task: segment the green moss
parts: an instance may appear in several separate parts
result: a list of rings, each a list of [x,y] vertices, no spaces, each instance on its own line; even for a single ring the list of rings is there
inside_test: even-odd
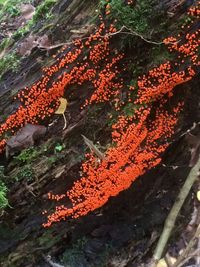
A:
[[[110,0],[109,3],[111,7],[110,12],[111,10],[111,12],[108,17],[113,20],[117,19],[117,24],[120,29],[123,26],[125,26],[132,29],[137,31],[139,33],[145,33],[149,27],[149,21],[152,17],[152,13],[154,12],[154,17],[155,15],[153,8],[156,1],[154,0],[143,0],[137,1],[136,5],[133,7],[124,3],[126,2],[122,0]],[[108,2],[109,1],[103,0],[101,0],[101,7],[105,6]]]
[[[83,237],[79,239],[78,239],[75,244],[73,244],[70,248],[66,249],[61,258],[61,263],[65,265],[66,266],[75,267],[79,266],[80,267],[88,266],[89,267],[96,266],[101,267],[105,267],[108,259],[109,254],[112,252],[112,247],[110,244],[106,243],[104,244],[104,248],[97,254],[93,262],[88,261],[87,258],[87,253],[85,253],[85,248],[86,248],[88,244],[90,247],[90,241],[87,237]]]
[[[7,192],[8,190],[5,184],[0,179],[0,211],[4,210],[7,206],[9,206],[8,200],[7,197]]]
[[[50,248],[60,241],[63,237],[61,232],[60,234],[58,233],[54,233],[56,232],[52,229],[50,228],[46,230],[38,240],[39,242],[39,246],[44,247],[46,248],[44,249],[48,249]]]
[[[51,8],[54,6],[57,1],[55,0],[45,0],[39,5],[37,7],[34,14],[32,19],[27,22],[27,24],[20,28],[13,34],[13,38],[16,40],[26,35],[38,21],[43,20],[45,19],[45,23],[47,23],[46,19],[47,20],[52,19],[53,16],[51,12]]]
[[[8,206],[9,202],[8,204],[7,193],[7,188],[4,183],[0,182],[0,210],[6,209],[5,208]]]
[[[48,158],[47,162],[50,166],[54,164],[58,159],[57,156],[54,155]]]
[[[2,59],[1,57],[0,64],[0,78],[1,78],[3,74],[10,70],[14,72],[16,72],[20,64],[20,59],[16,52],[11,52],[13,53],[6,54]]]
[[[28,33],[32,25],[33,25],[32,20],[30,20],[26,25],[18,29],[13,35],[13,39],[16,40],[17,40],[22,37],[25,36],[26,33]]]
[[[7,192],[8,190],[4,182],[3,181],[5,178],[4,171],[4,167],[2,166],[0,166],[0,211],[4,209],[9,205],[7,197]]]
[[[41,19],[47,19],[51,16],[50,13],[51,8],[54,6],[57,1],[55,0],[44,0],[46,1],[42,1],[42,2],[36,9],[36,11],[33,17],[33,22],[36,22]]]
[[[58,143],[55,145],[54,152],[57,153],[58,153],[62,151],[65,147],[65,145],[63,144]]]
[[[151,62],[152,62],[150,66],[148,67],[151,68],[157,66],[167,61],[169,61],[173,59],[173,54],[169,52],[169,50],[165,47],[167,46],[161,45],[157,46],[155,46],[152,48],[150,58],[151,56]]]
[[[33,147],[25,149],[18,155],[19,156],[14,157],[16,161],[18,161],[20,163],[30,163],[40,155],[40,152],[38,151]]]
[[[71,247],[73,248],[68,249],[64,252],[62,257],[61,260],[64,265],[74,267],[79,266],[89,266],[89,264],[85,257],[85,255],[83,249],[87,241],[88,240],[84,237],[76,241],[78,242]]]
[[[128,103],[124,106],[123,110],[124,114],[129,117],[133,116],[135,112],[138,108],[138,105],[136,105],[133,103]]]
[[[19,181],[25,179],[28,181],[33,181],[34,175],[34,173],[31,165],[27,164],[29,165],[27,165],[20,169],[20,170],[17,174],[15,178],[16,181]]]
[[[126,31],[132,31],[132,34],[120,34],[120,38],[118,46],[122,49],[129,47],[129,48],[138,47],[138,40],[141,41],[141,39],[138,34],[147,39],[159,42],[169,34],[169,25],[171,25],[165,10],[159,0],[145,0],[135,1],[134,5],[129,5],[123,0],[101,0],[99,9],[103,16],[105,15],[105,7],[109,2],[110,8],[110,14],[106,15],[107,22],[114,23],[118,30],[122,28],[122,27],[126,27]]]
[[[19,6],[23,3],[29,3],[32,1],[30,0],[0,0],[0,21],[6,20],[4,19],[7,17],[15,17],[20,15],[20,10]]]
[[[0,52],[1,52],[7,49],[12,43],[11,38],[4,38],[0,45]]]

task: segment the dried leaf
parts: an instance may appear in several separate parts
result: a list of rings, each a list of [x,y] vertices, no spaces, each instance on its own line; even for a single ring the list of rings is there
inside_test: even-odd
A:
[[[86,144],[90,149],[90,150],[94,152],[98,158],[102,160],[106,158],[105,157],[103,153],[94,145],[92,141],[87,138],[83,135],[81,136],[83,137],[85,144],[86,142]]]
[[[200,191],[198,191],[197,194],[197,198],[200,202]]]
[[[23,40],[24,41],[20,43],[17,49],[17,51],[20,55],[25,56],[26,56],[30,55],[33,49],[34,48],[38,47],[39,49],[40,47],[43,48],[48,49],[50,42],[48,36],[46,34],[42,36],[39,36],[30,34],[28,37]]]
[[[21,13],[22,17],[26,20],[28,20],[32,19],[35,12],[35,7],[33,5],[29,4],[22,4],[21,7]]]
[[[160,260],[159,261],[156,267],[168,267],[168,266],[164,258],[163,258]]]
[[[14,155],[17,152],[34,145],[34,142],[43,136],[44,136],[47,130],[46,126],[38,125],[27,124],[17,132],[16,135],[7,140],[6,145],[6,155],[7,159],[10,155]]]
[[[34,35],[30,35],[25,39],[24,40],[19,46],[18,45],[17,51],[20,55],[25,56],[31,55],[30,54],[32,49],[37,46],[36,37]]]
[[[59,101],[60,101],[60,105],[56,111],[55,110],[55,114],[63,115],[64,120],[64,124],[63,131],[66,127],[67,125],[66,116],[65,118],[65,113],[68,103],[66,99],[64,98],[60,98]]]
[[[64,98],[60,98],[59,101],[60,101],[60,105],[56,111],[55,110],[55,114],[59,114],[63,115],[66,110],[68,103],[66,99]]]

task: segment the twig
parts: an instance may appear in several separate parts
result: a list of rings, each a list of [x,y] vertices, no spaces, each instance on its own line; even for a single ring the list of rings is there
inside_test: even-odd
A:
[[[44,254],[43,256],[44,260],[52,267],[66,267],[68,266],[61,265],[52,261],[51,258],[51,256],[49,255],[45,256]]]
[[[181,263],[176,267],[181,267],[191,259],[197,256],[199,256],[200,252],[200,249],[196,249],[193,253],[189,254],[186,258],[181,261],[183,262],[179,262]],[[200,266],[196,264],[192,266],[198,267]]]
[[[186,134],[190,134],[192,130],[194,130],[199,124],[200,126],[200,122],[193,122],[193,125],[190,127],[192,128],[190,128],[180,135],[180,137],[182,137],[186,135]]]
[[[161,42],[157,42],[149,40],[144,37],[140,34],[135,31],[133,31],[133,30],[129,28],[124,25],[123,25],[120,30],[114,33],[109,34],[111,35],[120,34],[118,33],[124,34],[136,36],[143,40],[144,41],[148,43],[155,44],[155,45],[159,45],[163,44],[162,40]],[[125,32],[123,31],[124,29],[128,31]]]
[[[200,225],[199,225],[196,230],[195,234],[194,235],[189,242],[187,246],[178,258],[177,260],[172,267],[180,267],[184,264],[186,259],[187,259],[186,263],[192,256],[193,254],[194,256],[194,251],[193,253],[189,255],[189,254],[191,250],[194,246],[197,241],[198,236],[199,238],[200,230]]]
[[[164,228],[157,245],[155,250],[151,264],[152,267],[157,265],[158,261],[160,260],[167,243],[173,229],[176,220],[180,210],[185,200],[188,195],[191,188],[196,179],[199,174],[200,164],[200,157],[197,162],[191,170],[183,186],[182,187],[180,192],[165,222]]]
[[[197,266],[200,266],[200,254],[199,252],[195,258]],[[200,250],[200,233],[199,236],[196,238],[198,239],[197,244],[197,249]]]
[[[92,152],[94,152],[99,159],[103,160],[105,159],[105,155],[94,145],[92,141],[87,138],[83,135],[82,136],[84,140],[84,141],[88,147],[89,147]]]
[[[166,263],[167,263],[167,266],[170,267],[174,267],[171,265],[173,265],[170,255],[167,253],[164,258]]]
[[[63,112],[64,124],[63,130],[65,130],[67,126],[67,122],[65,114]]]
[[[143,40],[144,41],[148,43],[155,44],[155,45],[159,45],[164,44],[161,40],[161,42],[152,41],[145,38],[145,37],[129,28],[124,25],[117,31],[112,33],[108,33],[104,35],[100,35],[98,36],[103,38],[113,36],[119,34],[123,34],[136,36]],[[70,41],[72,42],[67,42],[54,45],[48,47],[46,46],[39,46],[37,47],[41,49],[45,49],[49,50],[57,48],[68,45],[74,44],[74,41]],[[82,40],[86,40],[90,37],[88,35],[87,37],[83,37],[78,40],[84,41]],[[180,40],[176,42],[177,44]],[[127,30],[128,31],[123,31],[123,30]],[[172,44],[174,44],[173,42]]]

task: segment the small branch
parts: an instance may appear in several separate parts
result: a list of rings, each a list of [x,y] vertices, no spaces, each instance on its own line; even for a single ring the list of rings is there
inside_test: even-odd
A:
[[[200,164],[200,157],[197,162],[191,170],[183,186],[182,187],[180,192],[165,222],[163,231],[161,235],[154,253],[152,262],[151,263],[151,267],[156,266],[158,262],[161,258],[163,253],[174,226],[178,215],[181,208],[185,200],[189,193],[192,186],[197,178],[199,174]]]
[[[190,127],[192,128],[190,128],[180,135],[180,137],[182,137],[186,135],[191,133],[191,131],[195,129],[199,124],[200,126],[200,122],[194,122],[192,126]]]
[[[99,159],[103,160],[105,159],[105,155],[94,145],[92,141],[87,138],[83,135],[82,136],[84,140],[84,141],[88,147],[89,147],[91,151],[95,153],[95,154]]]
[[[196,230],[195,234],[194,235],[189,242],[187,246],[178,258],[177,260],[172,267],[180,267],[184,264],[186,259],[188,260],[186,262],[191,258],[194,253],[193,252],[190,256],[189,254],[192,249],[197,241],[198,236],[199,238],[200,232],[200,225],[199,225]]]
[[[45,256],[44,254],[43,256],[44,260],[52,267],[66,267],[68,266],[61,265],[52,261],[51,258],[51,256],[49,255]]]
[[[67,126],[67,122],[65,114],[63,112],[64,124],[63,130],[65,130]]]
[[[183,260],[177,267],[181,267],[191,259],[196,257],[199,256],[200,252],[200,249],[196,249],[193,253],[190,254],[184,259]],[[192,266],[198,267],[200,266],[196,264]]]
[[[162,42],[157,42],[149,40],[144,37],[140,34],[127,27],[125,26],[126,25],[122,26],[120,30],[114,33],[109,34],[111,35],[120,34],[118,33],[124,34],[136,36],[143,40],[144,41],[148,43],[154,44],[156,45],[160,45],[164,43]],[[123,31],[124,29],[128,31],[125,32]]]
[[[103,38],[113,36],[119,34],[123,34],[135,36],[139,37],[139,38],[148,43],[158,45],[164,44],[161,40],[161,42],[152,41],[145,38],[145,37],[129,28],[124,25],[117,31],[112,33],[108,33],[104,35],[101,35],[99,36]],[[57,48],[68,45],[74,44],[74,41],[70,41],[72,42],[67,42],[54,45],[48,47],[46,46],[39,46],[37,47],[41,49],[45,49],[49,50]],[[86,40],[90,37],[83,37],[78,40],[84,41],[82,40]],[[128,31],[123,31],[126,30]]]

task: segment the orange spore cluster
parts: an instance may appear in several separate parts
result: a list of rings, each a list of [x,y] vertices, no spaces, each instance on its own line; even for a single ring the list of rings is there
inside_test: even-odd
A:
[[[179,33],[178,37],[169,37],[162,41],[168,48],[170,52],[176,52],[177,61],[173,62],[166,62],[155,68],[151,70],[145,75],[139,77],[137,85],[138,85],[138,98],[135,103],[148,103],[157,100],[168,92],[169,96],[173,94],[172,91],[174,87],[182,83],[186,82],[190,80],[197,74],[200,63],[199,55],[200,35],[200,28],[195,29],[195,25],[199,23],[199,19],[200,1],[196,7],[190,9],[187,15],[192,15],[192,21],[187,27],[186,33],[181,35]]]
[[[82,166],[82,170],[84,174],[81,179],[74,183],[73,187],[64,195],[51,195],[50,198],[55,200],[59,200],[68,197],[71,201],[72,207],[66,207],[62,205],[56,207],[56,211],[52,214],[48,216],[48,222],[43,225],[48,228],[53,222],[57,222],[68,217],[77,218],[85,215],[89,212],[99,208],[107,202],[109,198],[117,195],[123,190],[127,189],[136,178],[155,166],[160,162],[160,153],[164,152],[168,145],[167,142],[162,143],[161,140],[172,135],[177,121],[176,114],[177,110],[174,114],[169,114],[159,108],[155,117],[155,120],[151,122],[148,121],[148,116],[151,110],[149,109],[145,109],[141,110],[135,114],[133,119],[137,118],[138,122],[129,124],[129,119],[122,122],[121,129],[118,125],[118,132],[120,132],[120,136],[117,140],[115,148],[109,148],[106,154],[106,159],[100,162],[96,160],[93,154],[89,154],[88,159]],[[124,126],[128,126],[126,130],[124,130]],[[161,144],[157,144],[159,140]]]
[[[199,4],[200,6],[200,1],[198,1],[198,2],[195,6],[190,8],[188,12],[188,14],[197,18],[198,20],[200,17],[200,11]]]
[[[200,29],[198,29],[194,32],[186,34],[184,43],[182,43],[182,41],[178,42],[178,40],[174,38],[173,37],[173,41],[171,38],[166,38],[164,41],[165,44],[169,46],[168,47],[171,52],[174,51],[178,52],[180,54],[179,57],[180,58],[181,56],[181,63],[184,63],[187,58],[193,65],[199,65],[200,63],[198,59],[198,51],[200,43]]]
[[[86,99],[86,105],[95,102],[95,103],[108,101],[113,98],[117,97],[120,93],[120,90],[123,86],[123,80],[119,81],[118,76],[119,72],[120,73],[118,69],[113,70],[113,68],[120,59],[122,59],[123,55],[118,55],[114,58],[112,58],[111,62],[106,64],[104,69],[98,73],[98,76],[92,82],[95,89],[94,93],[88,101]]]
[[[122,86],[122,81],[116,82],[119,71],[116,64],[124,57],[110,48],[110,34],[116,31],[115,27],[111,24],[108,30],[105,27],[104,23],[102,22],[96,32],[90,35],[85,41],[81,40],[74,40],[72,48],[66,47],[62,48],[59,55],[52,57],[56,58],[56,63],[49,67],[43,68],[43,74],[40,80],[34,84],[29,88],[22,89],[15,98],[16,99],[21,102],[21,104],[16,112],[10,115],[4,123],[0,127],[0,135],[2,136],[9,131],[13,132],[22,127],[27,123],[37,124],[46,118],[52,116],[59,104],[59,98],[64,96],[65,92],[69,86],[74,84],[81,85],[86,82],[90,82],[94,87],[94,91],[90,99],[86,100],[85,106],[86,105],[95,101],[96,102],[109,101],[112,96],[116,96]],[[110,63],[106,58],[111,58]],[[85,55],[82,54],[84,50]]]
[[[190,65],[186,70],[174,72],[172,71],[172,67],[170,62],[167,62],[160,65],[160,66],[149,71],[147,75],[143,75],[138,81],[138,98],[135,103],[148,103],[161,97],[167,93],[171,96],[173,88],[178,85],[186,82],[190,80],[196,74],[194,70],[193,70]]]
[[[197,74],[196,67],[198,65],[197,48],[199,30],[185,35],[182,42],[178,42],[174,36],[164,40],[164,43],[169,46],[170,51],[175,50],[178,56],[177,62],[166,62],[151,70],[145,75],[138,78],[137,88],[138,87],[137,99],[131,102],[141,104],[132,116],[119,115],[118,120],[112,127],[112,138],[114,146],[108,149],[103,160],[97,159],[93,153],[87,154],[87,159],[82,165],[82,175],[80,179],[75,182],[71,189],[64,194],[60,195],[49,194],[49,198],[56,201],[63,200],[66,198],[70,200],[68,207],[61,205],[57,206],[55,212],[48,216],[44,227],[50,227],[52,223],[67,219],[68,217],[76,218],[83,216],[105,204],[109,198],[117,195],[122,191],[128,188],[135,179],[143,174],[148,170],[156,166],[161,160],[160,155],[165,151],[169,144],[168,139],[173,135],[175,126],[177,123],[177,116],[182,108],[183,103],[179,103],[170,112],[166,110],[165,105],[167,101],[166,97],[170,98],[173,94],[172,90],[178,85],[188,81]],[[100,81],[94,81],[94,88],[96,84],[96,90],[92,97],[87,103],[97,102],[101,99],[107,101],[110,97],[109,93],[114,96],[116,101],[118,93],[112,92],[108,89],[109,94],[103,91],[107,86]],[[98,77],[103,77],[107,73],[101,72]],[[130,92],[136,90],[134,86],[130,86]],[[199,14],[196,10],[190,11],[193,14]],[[109,76],[107,76],[106,84],[109,84]],[[157,105],[152,105],[152,101],[157,101]],[[129,95],[128,103],[132,100]],[[118,84],[119,88],[123,84]]]
[[[108,3],[105,8],[105,14],[108,15],[111,13],[111,7],[110,3]]]
[[[2,141],[1,139],[0,146],[0,153],[2,153],[4,151],[6,143],[6,140],[4,138]]]

